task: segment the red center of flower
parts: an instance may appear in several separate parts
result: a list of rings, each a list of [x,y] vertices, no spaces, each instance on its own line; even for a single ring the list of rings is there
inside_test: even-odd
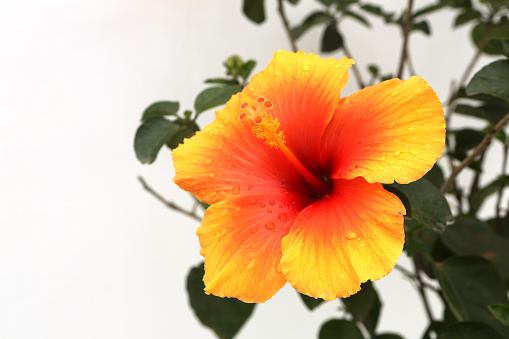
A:
[[[253,123],[252,132],[255,138],[264,140],[267,145],[276,149],[280,149],[286,157],[293,165],[295,168],[315,190],[317,194],[321,196],[330,192],[331,188],[329,184],[325,179],[321,180],[317,178],[310,172],[306,168],[290,150],[285,144],[285,136],[283,131],[278,131],[280,124],[277,118],[273,118],[272,114],[273,106],[272,102],[260,96],[251,107],[246,101],[240,105],[241,112],[238,118],[243,121],[250,121]]]

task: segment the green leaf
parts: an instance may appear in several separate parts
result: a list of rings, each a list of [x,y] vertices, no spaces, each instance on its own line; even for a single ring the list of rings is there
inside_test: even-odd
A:
[[[368,66],[368,70],[373,78],[376,78],[378,76],[379,72],[379,67],[377,65],[373,64],[369,64]]]
[[[301,299],[309,310],[311,311],[313,310],[324,302],[324,300],[322,299],[317,299],[306,295],[301,293],[299,293]]]
[[[427,35],[431,35],[431,29],[428,22],[424,20],[425,21],[415,22],[412,25],[412,30],[419,31],[420,31],[426,34]]]
[[[485,136],[485,134],[479,131],[467,128],[461,130],[453,131],[449,131],[454,134],[456,142],[455,145],[455,152],[462,153],[466,152],[478,146]]]
[[[508,327],[509,327],[509,305],[501,304],[494,304],[490,305],[487,306],[489,310],[497,320],[498,320],[504,325]]]
[[[239,85],[237,81],[237,80],[229,78],[211,78],[205,80],[204,83],[211,84],[232,85]]]
[[[258,24],[262,23],[265,19],[264,0],[243,0],[243,13],[252,21]]]
[[[307,31],[307,30],[316,25],[330,21],[330,16],[326,13],[322,11],[316,11],[312,13],[301,23],[301,24],[293,28],[292,31],[295,38],[297,39]]]
[[[338,32],[335,21],[332,21],[326,28],[322,37],[321,48],[321,52],[331,52],[343,47],[343,39],[342,35]]]
[[[492,263],[482,258],[473,256],[461,256],[450,258],[440,263],[435,263],[435,272],[445,298],[453,313],[459,321],[476,321],[481,322],[493,328],[505,338],[509,337],[509,329],[500,324],[489,312],[487,306],[491,304],[506,304],[509,302],[504,284]]]
[[[179,109],[179,102],[164,101],[160,101],[152,104],[145,110],[140,121],[144,122],[152,118],[158,118],[169,115],[175,115]]]
[[[495,49],[499,50],[499,52],[509,58],[509,39],[491,39],[490,41],[489,39],[489,44]]]
[[[506,9],[509,5],[509,4],[507,0],[481,0],[482,3],[487,4],[496,11],[500,10],[500,9],[505,7]]]
[[[507,112],[507,109],[503,107],[492,105],[483,105],[478,107],[474,107],[469,105],[464,104],[460,104],[456,106],[455,111],[460,114],[475,117],[486,120],[493,124],[495,124],[503,118]]]
[[[482,188],[475,191],[471,195],[469,200],[470,208],[469,214],[476,215],[481,207],[486,198],[495,193],[499,190],[500,186],[506,187],[509,183],[509,175],[504,177],[498,178]]]
[[[427,180],[433,184],[436,188],[440,189],[444,182],[444,177],[443,172],[441,168],[438,164],[439,163],[435,163],[431,170],[426,173],[424,177]]]
[[[361,8],[361,9],[369,13],[382,18],[384,19],[386,23],[390,23],[394,21],[394,13],[384,11],[381,6],[370,4],[365,4],[359,7]]]
[[[452,325],[439,335],[437,339],[503,339],[496,331],[490,327],[482,323],[466,321],[467,322],[460,322]]]
[[[357,339],[364,339],[362,333],[355,323],[351,321],[342,319],[332,319],[323,324],[320,330],[318,339],[336,339],[340,338]]]
[[[455,223],[447,228],[442,235],[442,240],[445,245],[456,254],[461,255],[476,255],[484,258],[492,262],[501,276],[505,279],[509,277],[509,261],[506,259],[509,258],[509,240],[496,234],[488,225],[476,219],[465,216],[459,216],[455,218]]]
[[[488,39],[501,38],[509,38],[509,18],[505,15],[499,22],[491,26],[488,36]],[[479,46],[486,34],[486,30],[488,29],[488,25],[489,24],[482,22],[477,24],[472,31],[472,38],[476,46]],[[489,44],[486,44],[483,49],[483,52],[487,54],[499,54],[499,50]]]
[[[476,10],[470,8],[468,9],[467,9],[461,13],[456,17],[454,22],[453,27],[460,27],[460,26],[469,22],[476,19],[481,18],[481,13]]]
[[[466,88],[466,92],[468,95],[487,94],[504,100],[509,103],[509,60],[499,60],[489,64],[476,73]]]
[[[416,11],[412,14],[412,16],[414,19],[424,15],[432,13],[443,8],[444,6],[444,4],[440,3],[436,3],[423,8]]]
[[[379,319],[380,311],[382,305],[377,293],[371,281],[367,281],[366,283],[361,284],[361,290],[355,294],[347,298],[343,298],[341,299],[347,310],[352,316],[354,320],[363,324],[369,333],[374,333]]]
[[[188,119],[186,120],[182,119],[174,121],[174,122],[178,129],[174,132],[172,136],[168,139],[166,143],[169,148],[173,149],[177,148],[179,144],[183,143],[184,138],[189,138],[193,136],[199,129],[195,122]]]
[[[199,93],[194,103],[196,114],[200,114],[204,111],[217,106],[225,104],[233,95],[241,91],[242,91],[242,87],[240,86],[227,85],[229,86],[225,86],[211,87],[206,89]]]
[[[382,334],[376,335],[371,339],[404,339],[401,335],[393,333],[384,333]]]
[[[471,1],[469,0],[440,0],[440,4],[441,3],[445,6],[447,6],[455,8],[471,8],[472,6]]]
[[[189,297],[191,307],[200,321],[203,325],[212,329],[220,339],[230,339],[234,337],[250,316],[256,304],[245,303],[236,299],[222,298],[205,294],[204,290],[204,284],[202,280],[204,273],[203,263],[191,269],[187,278],[187,290]]]
[[[253,69],[256,65],[256,61],[252,60],[248,60],[247,62],[242,65],[239,71],[239,75],[246,81],[251,73]]]
[[[371,25],[369,21],[363,16],[362,15],[357,13],[350,10],[346,10],[342,12],[344,15],[352,18],[363,24],[365,26],[369,28],[371,27]]]
[[[144,164],[146,163],[150,164],[154,162],[160,149],[168,140],[172,135],[178,131],[178,126],[172,122],[162,118],[152,118],[145,122],[137,129],[134,142],[134,147],[136,155],[139,161]]]
[[[229,75],[233,77],[237,77],[241,68],[244,64],[241,58],[237,55],[231,55],[223,64],[224,66],[227,70],[227,75]]]
[[[394,187],[402,192],[409,200],[411,207],[411,218],[431,228],[436,231],[441,232],[444,230],[448,222],[452,221],[452,215],[448,203],[443,195],[432,183],[422,177],[418,181],[405,185],[395,183],[389,186]]]

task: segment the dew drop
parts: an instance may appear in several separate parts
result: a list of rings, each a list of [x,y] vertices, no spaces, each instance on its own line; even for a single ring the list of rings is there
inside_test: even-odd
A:
[[[331,197],[330,196],[329,194],[325,194],[324,196],[323,194],[323,199],[327,199]]]
[[[299,75],[295,75],[294,79],[297,80],[301,79],[300,78],[300,76]]]
[[[273,210],[269,209],[268,208],[267,213],[272,213],[272,211]]]
[[[258,201],[257,200],[253,198],[249,201],[252,201],[250,202],[254,204]]]
[[[276,266],[276,271],[279,273],[283,272],[282,271],[281,265],[279,262]]]
[[[250,171],[249,170],[245,172],[246,175],[250,175]]]
[[[396,156],[398,156],[403,152],[399,151],[395,151],[394,154]]]
[[[353,240],[358,238],[358,234],[354,232],[349,232],[347,235],[347,239],[349,240]]]
[[[413,131],[415,128],[415,127],[413,124],[409,129],[409,131]]]
[[[363,138],[362,137],[357,140],[357,144],[359,144],[363,142]]]
[[[279,213],[278,218],[279,220],[284,222],[285,221],[287,220],[287,214],[285,213]]]
[[[207,165],[209,165],[214,161],[211,159],[207,159],[203,162]]]
[[[208,176],[212,179],[214,179],[216,176],[217,175],[213,173],[209,173],[209,175]]]
[[[235,194],[239,194],[240,192],[240,186],[238,185],[234,186],[232,189],[232,193]]]
[[[246,267],[246,269],[251,269],[253,268],[255,264],[255,260],[251,260]],[[254,247],[252,248],[257,248],[252,246],[254,245],[254,244],[250,246]]]
[[[350,168],[348,169],[353,170],[358,167],[358,164],[353,164],[348,167]]]
[[[265,224],[265,228],[268,230],[273,230],[275,228],[275,224],[272,222],[267,223]]]
[[[391,123],[389,126],[389,128],[392,128],[390,129],[394,128],[394,123]]]
[[[393,165],[394,163],[395,165],[395,160],[391,160],[393,159],[387,161],[388,163]]]
[[[275,201],[271,199],[270,201],[269,199],[269,204],[271,205],[275,205]]]
[[[414,155],[419,155],[420,154],[419,151],[415,150],[410,150],[410,153]]]
[[[251,185],[249,185],[247,186],[248,190],[252,190],[253,188],[253,186]]]
[[[391,94],[392,97],[396,96],[398,93],[398,91],[393,91]]]
[[[258,228],[256,227],[252,227],[250,230],[251,233],[254,234],[258,232]]]
[[[386,159],[385,155],[384,157],[383,155],[380,159],[381,161],[385,161]]]
[[[300,68],[304,71],[309,71],[310,69],[311,68],[307,65],[305,65]]]
[[[266,206],[266,204],[265,203],[261,203],[260,206],[261,208],[262,206],[262,208]]]
[[[366,151],[371,149],[371,146],[367,146],[363,149]]]
[[[394,144],[396,144],[400,141],[397,139],[395,139],[393,140]]]
[[[255,248],[259,247],[260,243],[260,241],[256,241],[251,244],[251,248],[255,249]]]

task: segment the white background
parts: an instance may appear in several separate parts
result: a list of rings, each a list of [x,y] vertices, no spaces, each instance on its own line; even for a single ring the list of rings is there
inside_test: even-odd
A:
[[[223,75],[222,61],[233,54],[259,61],[255,71],[263,69],[276,50],[290,48],[275,7],[276,1],[266,0],[268,21],[258,26],[248,21],[241,13],[240,1],[222,0],[22,0],[2,2],[0,19],[0,338],[215,338],[211,331],[200,326],[188,304],[184,280],[190,267],[200,262],[198,239],[195,234],[198,223],[166,208],[143,190],[135,177],[141,175],[162,194],[188,208],[192,200],[172,183],[173,171],[169,151],[164,149],[153,166],[142,165],[135,159],[132,144],[142,111],[156,100],[178,100],[182,109],[192,109],[195,95],[204,88],[203,79]],[[419,33],[413,34],[410,44],[416,71],[434,87],[443,102],[447,99],[452,77],[458,79],[473,52],[467,28],[451,31],[452,12],[431,16],[433,37],[429,38]],[[294,291],[288,285],[272,299],[258,307],[237,338],[315,338],[322,322],[341,315],[337,301],[327,303],[311,313],[306,310]],[[384,306],[379,329],[401,333],[409,338],[418,338],[424,329],[425,317],[419,298],[411,283],[398,272],[394,272],[374,285],[379,289]],[[342,27],[357,64],[366,79],[366,63],[376,61],[385,73],[396,71],[402,36],[396,26],[385,28],[377,18],[369,17],[375,27],[371,31],[347,19]],[[300,6],[288,8],[290,20],[295,25],[320,3],[310,0],[302,0]],[[298,43],[306,52],[318,52],[321,28],[313,30]],[[397,10],[405,6],[404,0],[383,3]],[[352,76],[345,95],[357,90]],[[213,116],[210,111],[200,123],[210,122]],[[432,1],[417,1],[417,8]],[[409,267],[407,259],[403,256],[400,263]],[[324,56],[343,57],[339,52]]]

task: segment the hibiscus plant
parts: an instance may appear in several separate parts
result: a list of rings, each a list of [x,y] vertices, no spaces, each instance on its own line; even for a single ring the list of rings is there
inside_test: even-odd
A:
[[[413,281],[429,320],[423,327],[422,338],[509,338],[509,213],[503,197],[509,178],[506,173],[509,145],[504,129],[509,119],[509,3],[504,0],[440,0],[418,9],[410,0],[400,14],[388,11],[380,4],[354,0],[317,0],[317,9],[296,25],[290,25],[284,6],[299,4],[299,0],[277,0],[278,12],[293,51],[276,51],[270,63],[261,72],[252,75],[256,62],[231,55],[224,63],[227,76],[205,80],[211,86],[199,93],[192,110],[181,112],[177,101],[160,101],[149,106],[143,114],[133,145],[140,162],[152,164],[165,144],[171,153],[176,174],[173,180],[181,188],[191,193],[205,213],[165,200],[140,177],[141,185],[172,209],[201,221],[197,233],[205,263],[191,269],[187,281],[190,304],[199,320],[222,338],[233,338],[251,314],[256,304],[265,302],[289,282],[310,312],[325,301],[340,300],[348,318],[327,320],[319,330],[319,338],[373,338],[397,339],[403,336],[376,330],[382,304],[372,281],[380,279],[396,268]],[[443,10],[455,12],[454,27],[469,25],[476,51],[460,79],[456,81],[447,100],[441,102],[431,85],[414,72],[408,42],[414,32],[432,35],[427,16]],[[384,74],[374,62],[367,67],[371,79],[362,79],[341,27],[342,20],[355,20],[369,28],[372,19],[400,27],[403,36],[398,69]],[[296,42],[314,26],[324,26],[319,51],[338,54],[328,59],[299,50]],[[502,144],[501,172],[491,183],[481,184],[484,167],[489,166],[485,150],[494,143]],[[243,12],[249,20],[259,24],[265,20],[264,0],[243,0]],[[461,129],[448,128],[452,114],[475,117],[473,126]],[[472,76],[472,70],[483,53],[499,57]],[[200,129],[196,118],[216,107],[214,122]],[[433,294],[443,303],[443,316],[433,315],[428,295]],[[360,89],[347,97],[341,94],[349,75]],[[395,264],[404,251],[415,267],[411,271]]]

